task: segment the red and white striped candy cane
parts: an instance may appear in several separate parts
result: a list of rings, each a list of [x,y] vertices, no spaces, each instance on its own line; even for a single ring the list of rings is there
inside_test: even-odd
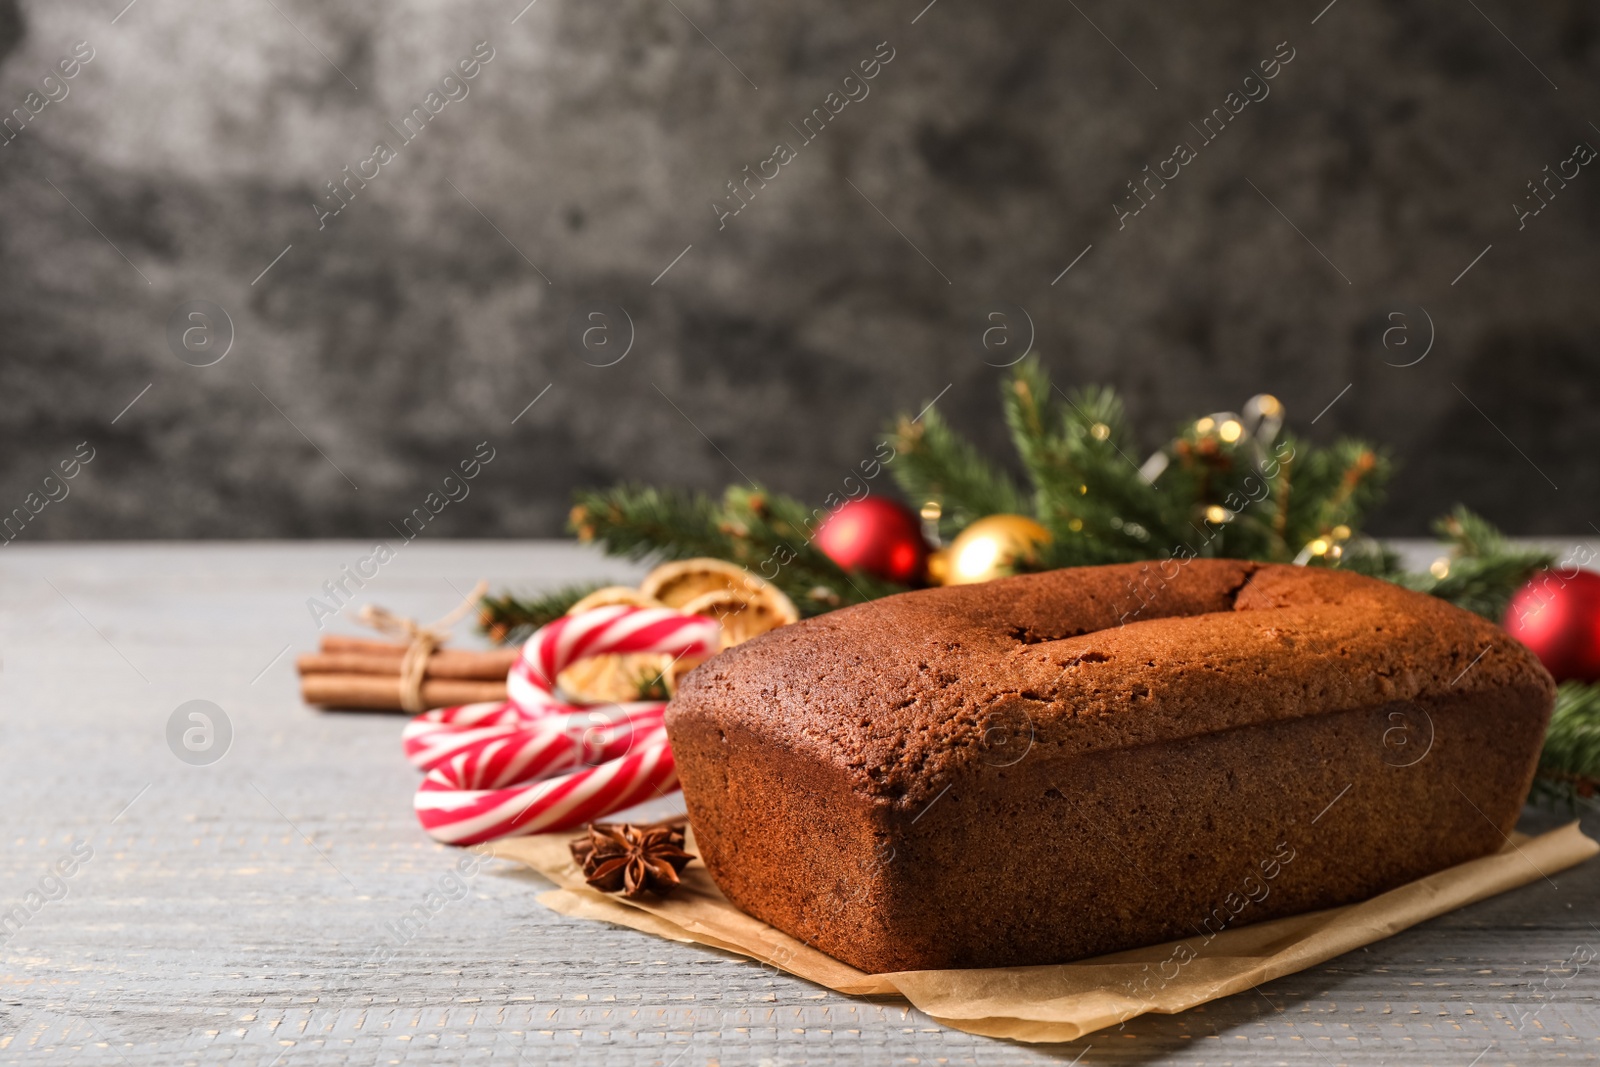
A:
[[[444,842],[463,846],[512,835],[554,831],[579,825],[677,788],[675,765],[662,720],[664,701],[641,701],[601,705],[567,704],[556,693],[555,677],[577,660],[603,654],[660,653],[675,656],[711,656],[717,649],[718,623],[670,610],[617,605],[564,617],[540,629],[528,640],[508,676],[508,700],[438,709],[412,719],[402,735],[407,758],[427,773],[415,798],[415,808],[425,832]]]

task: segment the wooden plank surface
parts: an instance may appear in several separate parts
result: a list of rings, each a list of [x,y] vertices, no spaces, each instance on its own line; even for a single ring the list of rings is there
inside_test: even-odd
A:
[[[720,953],[553,915],[533,900],[545,883],[531,873],[491,863],[458,890],[447,879],[457,854],[424,838],[409,812],[416,776],[398,751],[399,716],[317,713],[298,703],[291,659],[319,636],[305,601],[372,547],[355,541],[300,544],[8,545],[0,555],[0,793],[6,847],[0,865],[0,917],[21,907],[24,919],[0,930],[0,1063],[125,1064],[590,1064],[661,1065],[833,1063],[911,1064],[1240,1063],[1489,1065],[1600,1060],[1600,962],[1566,968],[1576,952],[1600,948],[1600,862],[1442,918],[1315,969],[1176,1017],[1144,1017],[1066,1046],[1024,1046],[948,1031],[898,1002],[846,998]],[[479,577],[529,590],[588,577],[637,578],[640,570],[563,544],[417,543],[405,547],[358,596],[428,620],[446,612]],[[234,730],[227,756],[205,767],[180,762],[166,741],[172,711],[194,698],[216,702]],[[395,925],[442,886],[454,897],[408,928]],[[1561,820],[1530,812],[1523,827],[1534,831]]]

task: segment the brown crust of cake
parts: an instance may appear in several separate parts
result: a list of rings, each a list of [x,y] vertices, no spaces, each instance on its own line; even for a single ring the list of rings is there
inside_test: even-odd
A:
[[[1514,824],[1536,763],[1555,688],[1532,654],[1494,625],[1435,599],[1342,571],[1195,559],[1189,562],[1072,569],[890,597],[782,628],[717,656],[687,676],[667,712],[667,724],[701,854],[718,885],[740,908],[865,971],[1052,963],[1212,930],[1351,901],[1498,848]]]

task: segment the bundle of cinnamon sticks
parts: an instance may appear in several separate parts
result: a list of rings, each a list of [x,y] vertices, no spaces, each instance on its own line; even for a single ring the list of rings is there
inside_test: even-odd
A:
[[[403,709],[401,667],[408,647],[404,644],[337,635],[324,635],[319,652],[303,654],[297,660],[303,700],[308,704],[326,708],[384,710]],[[436,650],[428,657],[420,688],[422,703],[429,708],[506,699],[506,677],[520,651],[515,648],[486,651]]]

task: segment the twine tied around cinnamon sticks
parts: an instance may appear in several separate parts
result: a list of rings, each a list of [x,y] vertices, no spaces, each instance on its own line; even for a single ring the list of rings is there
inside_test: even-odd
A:
[[[400,698],[402,710],[416,714],[427,709],[422,696],[422,687],[429,659],[437,649],[447,641],[454,625],[472,611],[488,590],[488,582],[480,580],[458,606],[431,624],[423,627],[414,619],[396,614],[383,607],[369,604],[362,607],[359,613],[359,621],[373,629],[403,639],[407,645],[400,664]]]

